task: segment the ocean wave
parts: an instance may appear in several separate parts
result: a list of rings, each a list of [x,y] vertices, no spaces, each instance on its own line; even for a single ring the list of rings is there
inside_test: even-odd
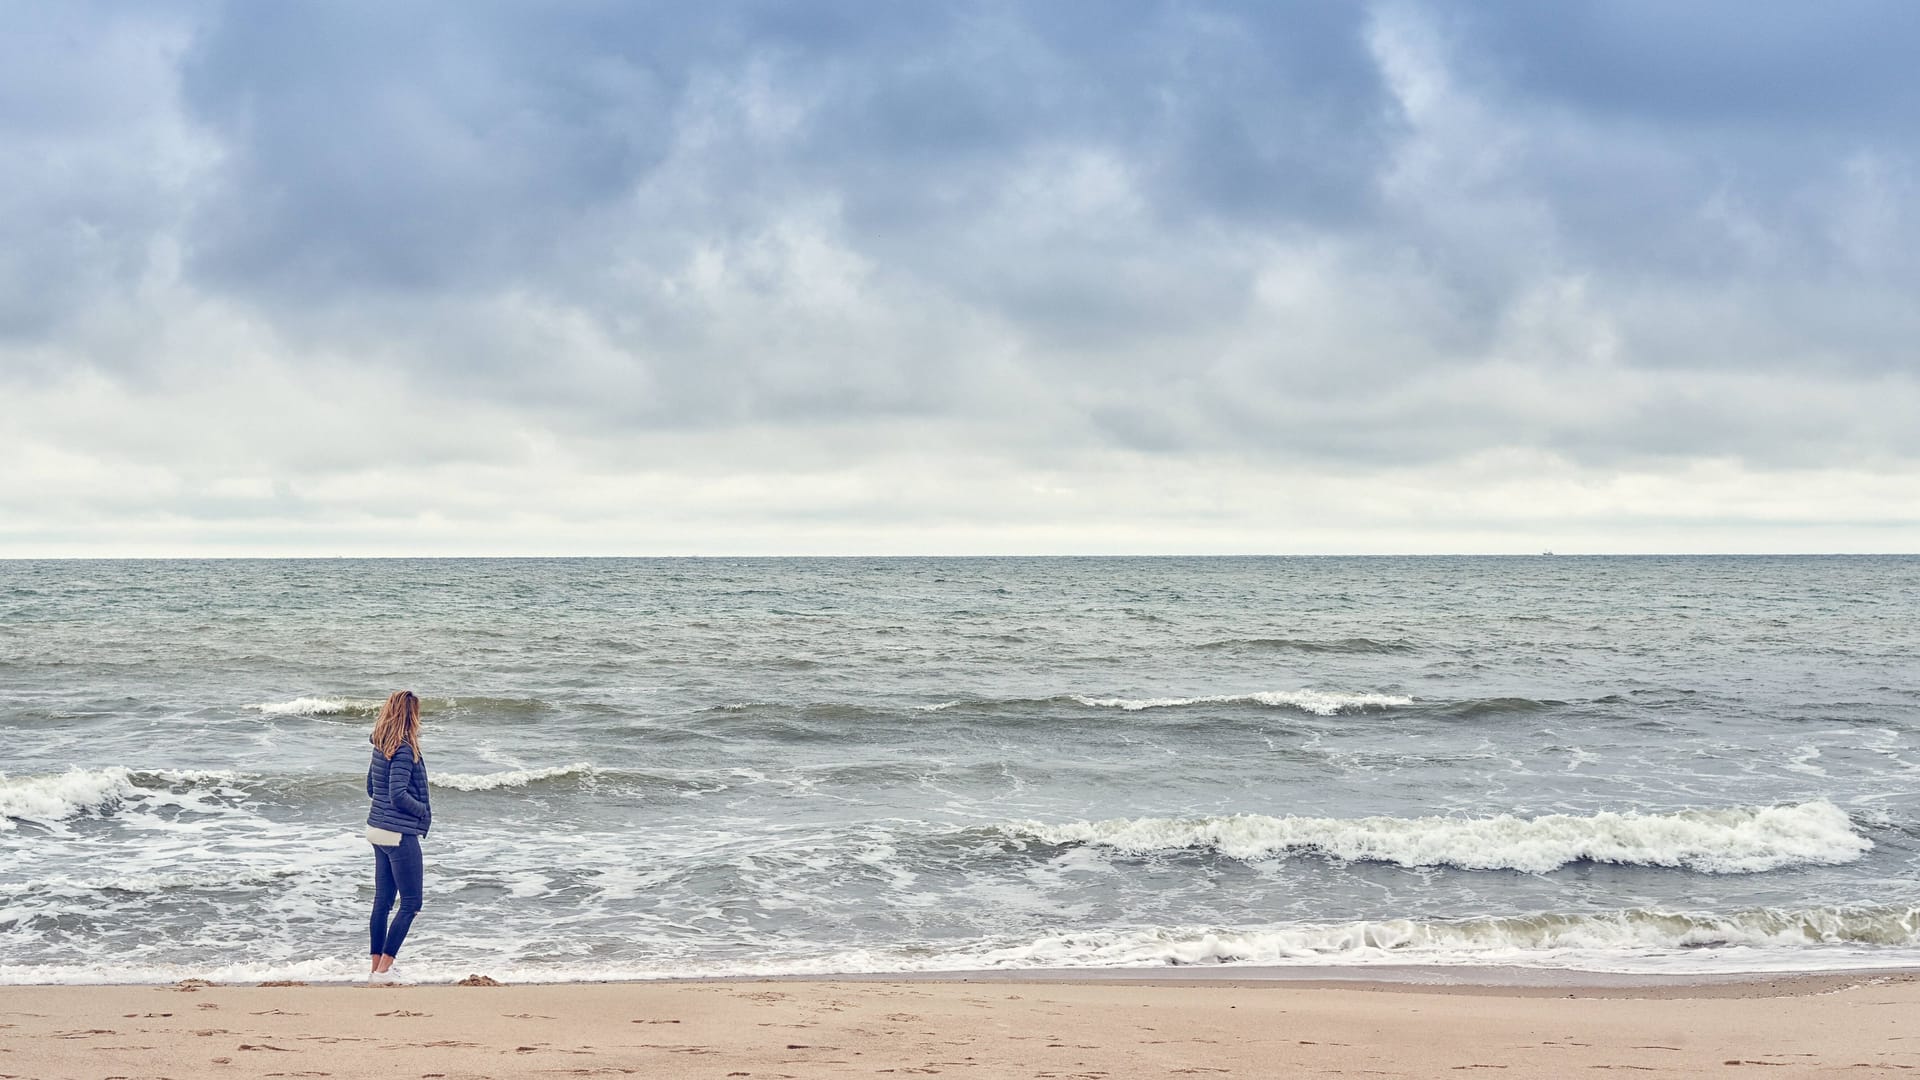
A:
[[[1298,710],[1324,716],[1413,705],[1414,699],[1407,696],[1371,693],[1345,693],[1302,689],[1293,691],[1279,691],[1177,698],[1172,697],[1136,699],[1113,697],[1097,698],[1074,694],[1068,699],[1090,708],[1115,708],[1127,711],[1184,707],[1209,704],[1253,704]]]
[[[354,699],[338,697],[302,696],[287,701],[250,704],[246,707],[268,716],[289,716],[376,715],[383,702],[369,699]]]
[[[1605,812],[1583,817],[1576,815],[1348,819],[1252,815],[1194,818],[1146,818],[1052,824],[1028,821],[998,826],[1010,839],[1056,845],[1088,845],[1133,855],[1198,850],[1247,861],[1309,855],[1355,862],[1380,862],[1412,867],[1447,866],[1470,870],[1513,870],[1540,874],[1581,862],[1685,869],[1711,873],[1758,873],[1796,865],[1839,865],[1857,861],[1873,846],[1842,810],[1823,799],[1794,805],[1691,810],[1672,813]]]
[[[345,715],[371,718],[377,716],[386,699],[317,695],[297,697],[286,701],[249,704],[245,707],[266,716],[290,716],[321,717]],[[475,696],[457,697],[421,697],[422,713],[442,712],[527,714],[545,711],[552,707],[547,702],[536,699]]]
[[[70,898],[94,900],[103,895],[116,893],[161,895],[175,892],[216,891],[225,893],[256,886],[277,885],[289,879],[316,872],[310,867],[240,868],[224,865],[214,870],[165,873],[114,873],[109,876],[93,879],[58,876],[42,880],[0,884],[0,897]],[[0,910],[0,926],[4,926],[10,915],[17,918],[21,912],[17,908],[12,912]]]
[[[580,762],[568,765],[504,771],[482,774],[440,773],[429,772],[429,786],[472,792],[508,788],[520,788],[539,781],[580,776],[593,776],[597,770],[591,763]]]
[[[1493,698],[1469,699],[1444,703],[1437,710],[1440,714],[1459,719],[1474,719],[1490,716],[1513,715],[1532,713],[1566,705],[1565,701],[1553,699],[1534,699],[1518,697],[1497,697]]]
[[[1131,712],[1178,709],[1212,705],[1248,705],[1290,710],[1325,716],[1415,708],[1426,714],[1468,720],[1495,716],[1528,714],[1565,706],[1569,701],[1515,697],[1470,698],[1453,700],[1417,699],[1409,695],[1374,692],[1351,692],[1305,689],[1180,696],[1137,697],[1107,696],[1079,693],[1040,697],[959,697],[901,706],[873,703],[829,702],[736,701],[707,708],[706,714],[716,718],[742,717],[757,720],[766,718],[822,724],[895,720],[914,713],[935,714],[945,712],[1026,714],[1038,709],[1061,706]],[[826,729],[809,728],[799,734],[811,737],[826,734]]]
[[[171,770],[138,770],[122,766],[108,766],[94,769],[72,769],[60,774],[0,778],[0,830],[13,830],[19,820],[49,825],[82,815],[107,813],[124,802],[140,798],[199,809],[175,794],[173,789],[198,785],[226,790],[239,780],[237,774],[224,771]]]
[[[1789,950],[1817,946],[1920,947],[1920,907],[1837,906],[1806,909],[1761,908],[1729,913],[1681,912],[1641,909],[1585,914],[1550,913],[1445,920],[1393,919],[1241,929],[1161,928],[1092,931],[1048,936],[1026,944],[979,951],[979,966],[987,968],[1124,967],[1163,965],[1329,963],[1377,961],[1405,963],[1537,963],[1556,954],[1571,953],[1601,961],[1710,949]]]
[[[897,717],[899,710],[882,705],[845,702],[799,702],[737,701],[707,708],[705,712],[710,715],[721,716],[744,714],[752,717],[765,716],[789,717],[794,716],[816,721],[856,721]]]
[[[666,961],[647,959],[502,963],[491,934],[441,941],[440,950],[454,953],[420,961],[409,972],[425,982],[452,982],[477,968],[513,984],[721,977],[1208,967],[1334,968],[1487,966],[1660,974],[1866,970],[1907,965],[1920,958],[1920,908],[1900,906],[1829,906],[1805,908],[1758,908],[1721,913],[1644,908],[1586,913],[1540,913],[1455,919],[1384,919],[1242,927],[1177,926],[1094,929],[1029,938],[796,952],[784,955]],[[166,983],[194,976],[228,984],[275,979],[347,983],[365,975],[349,958],[309,956],[166,964],[101,958],[96,963],[0,964],[0,984]]]
[[[205,813],[222,813],[241,808],[241,802],[306,803],[314,799],[360,798],[364,773],[245,774],[224,770],[154,770],[115,765],[91,769],[73,769],[61,774],[7,777],[0,773],[0,831],[14,829],[20,820],[49,825],[78,817],[111,815],[127,807],[141,808],[170,807]],[[731,785],[731,773],[724,771],[644,771],[604,768],[584,760],[568,764],[478,773],[428,771],[432,788],[476,792],[523,788],[548,782],[591,778],[630,793],[671,795],[721,790]]]
[[[1404,642],[1358,637],[1330,640],[1319,640],[1278,637],[1245,637],[1214,640],[1202,643],[1195,647],[1205,650],[1297,652],[1312,654],[1382,654],[1412,652],[1414,647]]]
[[[130,770],[118,766],[92,770],[72,770],[64,774],[0,779],[0,828],[13,829],[16,821],[31,821],[44,824],[63,820],[83,813],[107,808],[134,794]]]
[[[1328,716],[1381,711],[1416,706],[1414,697],[1396,694],[1299,689],[1226,694],[1130,698],[1079,693],[1039,697],[964,697],[902,705],[876,703],[820,702],[736,701],[709,707],[703,714],[709,722],[757,736],[792,741],[839,739],[861,735],[865,725],[910,721],[917,715],[964,715],[970,723],[990,714],[996,724],[1013,725],[1043,719],[1054,722],[1042,713],[1067,708],[1124,711],[1175,710],[1212,705],[1248,705]]]

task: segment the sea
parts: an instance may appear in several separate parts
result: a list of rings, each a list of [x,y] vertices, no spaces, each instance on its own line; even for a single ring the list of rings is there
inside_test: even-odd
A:
[[[365,971],[373,857],[364,835],[369,732],[379,702],[397,688],[419,693],[434,817],[425,851],[426,901],[397,967],[425,981],[481,973],[509,982],[745,975],[1058,969],[1489,967],[1676,974],[1912,967],[1920,962],[1920,564],[1915,557],[1557,557],[0,561],[0,983],[356,978]]]

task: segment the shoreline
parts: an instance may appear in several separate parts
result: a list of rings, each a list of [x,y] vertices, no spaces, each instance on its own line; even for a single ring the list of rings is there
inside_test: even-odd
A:
[[[1782,995],[1901,981],[1920,981],[1920,965],[1737,972],[1614,972],[1518,965],[1381,965],[1316,965],[1180,965],[1161,967],[964,969],[931,971],[700,975],[626,978],[515,981],[475,970],[467,976],[488,979],[487,988],[720,986],[746,984],[847,984],[1086,985],[1160,987],[1231,987],[1247,989],[1338,989],[1378,992],[1477,993],[1498,996],[1548,996],[1606,991],[1630,997],[1699,996],[1742,996],[1758,987],[1777,988]],[[362,979],[307,979],[225,980],[196,976],[172,981],[0,983],[0,994],[37,989],[176,989],[191,983],[203,988],[367,988]],[[462,978],[407,981],[380,988],[418,989],[459,987]]]
[[[814,982],[896,982],[1190,986],[1228,985],[1249,988],[1279,987],[1392,991],[1555,993],[1600,990],[1638,990],[1656,993],[1684,989],[1703,992],[1759,985],[1847,985],[1902,978],[1920,979],[1920,966],[1718,973],[1627,973],[1504,965],[1406,965],[1354,966],[1172,966],[1165,968],[1049,968],[937,972],[731,977],[709,980],[659,980],[665,982],[721,981]]]
[[[465,986],[246,985],[0,986],[0,1076],[40,1080],[220,1076],[501,1078],[538,1075],[787,1078],[956,1074],[964,1077],[1123,1080],[1152,1077],[1435,1076],[1485,1068],[1506,1077],[1559,1077],[1603,1069],[1679,1078],[1757,1066],[1769,1078],[1920,1069],[1920,972],[1803,974],[1684,984],[1585,986],[1218,978],[890,978],[740,979]]]

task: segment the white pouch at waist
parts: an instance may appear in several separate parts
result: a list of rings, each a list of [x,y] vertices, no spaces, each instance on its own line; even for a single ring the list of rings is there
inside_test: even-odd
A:
[[[397,846],[402,842],[403,834],[393,831],[379,828],[369,825],[366,831],[368,841],[373,845],[388,847]]]

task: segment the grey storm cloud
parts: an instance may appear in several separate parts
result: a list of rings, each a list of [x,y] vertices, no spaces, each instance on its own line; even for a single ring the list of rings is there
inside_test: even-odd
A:
[[[375,444],[420,468],[530,469],[549,452],[610,469],[700,461],[715,445],[769,467],[852,470],[877,454],[922,455],[932,470],[986,455],[1058,478],[1102,456],[1367,472],[1514,452],[1590,469],[1681,469],[1725,459],[1764,469],[1906,469],[1920,459],[1915,344],[1920,338],[1920,79],[1911,70],[1920,12],[1908,4],[1165,3],[340,3],[16,6],[0,17],[0,284],[0,384],[41,404],[0,432],[56,462],[78,454],[160,468],[136,501],[201,521],[289,511],[326,480],[381,467]],[[334,438],[382,400],[406,402],[432,428],[379,443]],[[165,430],[91,424],[110,396],[132,416],[140,399],[201,411]],[[305,425],[248,418],[293,400],[320,410]],[[253,488],[230,476],[239,460],[264,471]]]
[[[740,5],[697,14],[672,4],[597,7],[471,6],[454,19],[441,7],[414,5],[233,6],[211,21],[182,66],[188,106],[228,147],[227,196],[204,212],[198,270],[227,283],[330,289],[438,288],[505,277],[568,255],[550,246],[570,228],[626,203],[669,159],[689,122],[715,125],[698,135],[703,186],[693,222],[661,208],[646,224],[704,231],[757,227],[771,202],[811,192],[831,197],[853,232],[899,259],[930,236],[964,230],[999,198],[1007,169],[1035,150],[1064,143],[1109,148],[1141,175],[1156,215],[1216,217],[1270,223],[1351,218],[1364,213],[1370,178],[1387,152],[1392,106],[1364,42],[1364,10],[1345,5],[1209,13],[1180,6],[1127,4],[913,6],[865,4]]]

